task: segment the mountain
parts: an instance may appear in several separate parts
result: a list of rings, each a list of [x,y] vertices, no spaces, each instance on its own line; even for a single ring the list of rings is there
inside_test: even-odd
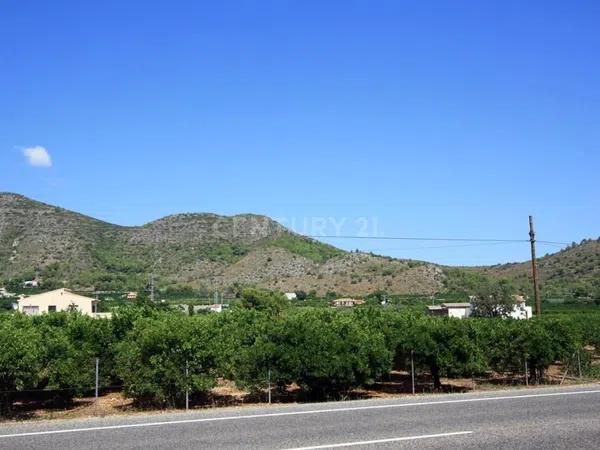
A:
[[[445,277],[443,269],[435,264],[409,260],[401,260],[361,253],[351,253],[294,233],[268,217],[248,214],[229,217],[212,214],[181,214],[169,216],[141,226],[126,227],[112,224],[11,193],[0,193],[0,279],[38,277],[47,284],[67,285],[76,288],[92,288],[105,290],[140,289],[146,285],[152,273],[156,276],[159,286],[189,286],[210,290],[250,284],[283,291],[314,290],[322,294],[329,291],[350,295],[364,295],[375,290],[385,290],[389,292],[429,294],[442,290]]]
[[[508,279],[523,293],[531,293],[531,267],[529,262],[479,267],[448,268],[425,262],[390,258],[364,253],[348,252],[292,232],[268,217],[250,214],[227,217],[213,214],[179,214],[165,217],[141,226],[126,227],[112,224],[11,193],[0,193],[0,279],[39,277],[48,285],[62,285],[82,289],[119,290],[143,290],[153,273],[160,287],[179,287],[188,286],[209,291],[249,284],[282,291],[315,290],[322,295],[331,290],[340,294],[361,296],[378,290],[399,294],[433,294],[447,290],[466,293],[473,291],[479,282],[486,279]],[[600,240],[585,240],[556,253],[544,256],[538,262],[543,298],[572,296],[600,298]]]

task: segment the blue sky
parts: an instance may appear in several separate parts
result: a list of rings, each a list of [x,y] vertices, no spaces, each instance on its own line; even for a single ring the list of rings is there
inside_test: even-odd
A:
[[[0,191],[12,191],[123,225],[139,224],[176,212],[257,213],[270,215],[306,234],[325,234],[527,239],[527,215],[535,215],[539,239],[568,242],[599,236],[600,115],[600,3],[595,1],[401,2],[354,1],[124,2],[67,2],[3,1],[0,24]],[[528,244],[445,247],[441,242],[350,241],[329,239],[338,246],[450,264],[487,264],[528,259]],[[51,160],[33,166],[24,153],[25,149],[45,148]],[[554,251],[557,247],[540,246],[538,253]]]

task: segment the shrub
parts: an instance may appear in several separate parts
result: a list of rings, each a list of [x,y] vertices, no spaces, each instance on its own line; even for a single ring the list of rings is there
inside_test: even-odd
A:
[[[192,397],[200,397],[215,385],[217,356],[213,344],[216,340],[214,321],[210,315],[189,316],[171,313],[165,313],[153,317],[141,318],[134,322],[133,328],[118,346],[117,353],[117,372],[123,383],[125,393],[140,402],[148,402],[172,407],[182,404],[187,388]],[[186,377],[186,366],[190,372]]]
[[[391,368],[391,352],[386,348],[384,334],[369,328],[369,323],[353,315],[325,309],[308,308],[275,320],[257,314],[230,316],[221,320],[236,328],[237,343],[229,343],[229,348],[237,348],[235,375],[236,383],[257,390],[265,387],[269,369],[272,382],[282,389],[289,383],[297,383],[307,395],[314,397],[336,396],[344,390],[372,382]],[[230,335],[227,328],[223,328],[224,335]]]
[[[31,321],[24,317],[9,317],[14,320],[0,320],[0,392],[0,414],[5,415],[10,413],[14,396],[19,391],[35,388],[37,384],[42,365],[42,334],[32,325]]]

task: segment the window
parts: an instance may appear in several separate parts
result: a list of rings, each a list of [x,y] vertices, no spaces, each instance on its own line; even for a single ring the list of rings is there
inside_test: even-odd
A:
[[[27,315],[37,315],[39,312],[39,307],[37,306],[23,306],[22,311]]]
[[[48,306],[48,310],[49,314],[51,312],[56,312],[57,310],[57,309],[56,305],[50,305]]]

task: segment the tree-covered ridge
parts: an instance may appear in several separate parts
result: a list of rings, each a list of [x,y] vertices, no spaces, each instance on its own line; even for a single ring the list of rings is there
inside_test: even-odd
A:
[[[566,248],[556,253],[545,255],[538,259],[538,270],[540,275],[542,297],[546,299],[559,298],[600,298],[600,238],[596,239],[586,239],[578,243],[574,242]],[[530,262],[519,263],[507,264],[486,267],[466,268],[471,272],[478,274],[496,279],[508,279],[519,289],[525,292],[531,292],[531,266]]]

